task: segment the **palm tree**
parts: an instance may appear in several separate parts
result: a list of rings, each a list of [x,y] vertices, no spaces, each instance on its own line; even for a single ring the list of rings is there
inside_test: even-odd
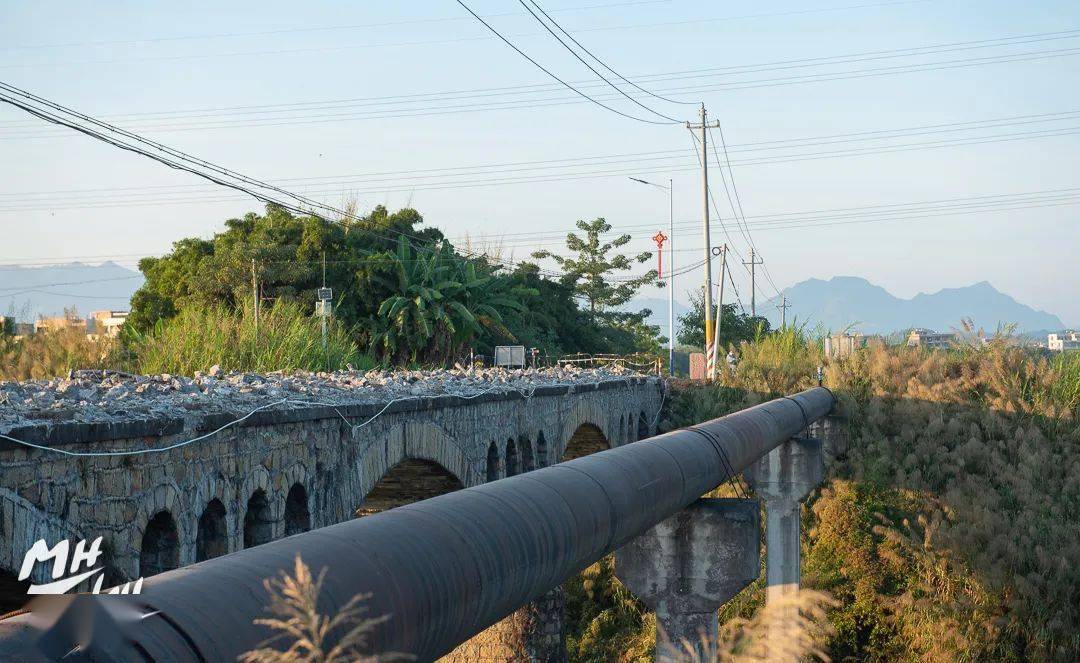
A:
[[[459,256],[447,244],[441,244],[430,252],[415,251],[405,238],[400,237],[396,252],[384,256],[389,269],[376,276],[376,280],[391,293],[378,306],[369,343],[372,351],[395,363],[418,361],[445,363],[457,356],[485,328],[512,338],[502,321],[500,310],[521,308],[519,288],[511,288],[507,278],[494,272],[485,264]]]

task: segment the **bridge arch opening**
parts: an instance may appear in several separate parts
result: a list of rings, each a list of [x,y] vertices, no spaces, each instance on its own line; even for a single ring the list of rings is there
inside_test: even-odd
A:
[[[497,444],[493,440],[488,448],[486,460],[486,480],[490,482],[499,479],[499,454]]]
[[[636,441],[635,434],[635,428],[633,418],[633,413],[626,414],[626,425],[624,430],[627,441],[630,442]]]
[[[248,501],[244,519],[243,540],[244,549],[270,542],[273,537],[273,519],[268,498],[264,490],[258,488],[251,496]]]
[[[307,490],[301,483],[295,483],[290,489],[287,496],[285,506],[285,535],[289,536],[307,531],[311,529]]]
[[[546,467],[549,463],[549,453],[547,441],[542,431],[537,434],[536,452],[537,460],[537,467]]]
[[[625,423],[625,415],[620,415],[618,432],[617,435],[623,435],[626,430]],[[627,438],[628,441],[631,441],[631,438]]]
[[[584,423],[577,428],[567,443],[561,461],[566,461],[585,456],[610,448],[607,438],[599,427],[590,423]]]
[[[140,577],[147,577],[159,574],[179,567],[179,540],[177,526],[173,516],[167,511],[158,511],[148,522],[142,538],[139,561]]]
[[[528,472],[536,469],[536,464],[532,442],[526,435],[522,435],[519,439],[521,458],[522,472]]]
[[[516,445],[512,437],[507,441],[506,450],[506,461],[505,465],[506,469],[506,476],[509,477],[520,474],[520,467],[518,454]]]
[[[21,609],[27,605],[31,597],[26,594],[30,584],[29,580],[19,581],[16,574],[0,569],[0,615]]]
[[[464,487],[460,480],[449,471],[436,462],[423,459],[406,459],[393,466],[375,485],[367,495],[356,513],[358,518],[458,490]]]
[[[638,419],[637,432],[637,440],[642,440],[650,437],[649,426],[645,412],[641,412]]]
[[[226,554],[228,550],[226,519],[226,510],[220,499],[214,498],[209,502],[199,519],[196,540],[196,563]]]

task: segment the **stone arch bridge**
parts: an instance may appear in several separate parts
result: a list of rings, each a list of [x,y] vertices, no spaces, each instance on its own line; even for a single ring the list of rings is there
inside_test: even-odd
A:
[[[375,511],[509,476],[650,436],[663,399],[662,386],[656,378],[629,377],[585,385],[544,386],[527,395],[515,391],[489,392],[477,397],[437,396],[389,403],[335,406],[294,405],[258,412],[241,423],[201,441],[164,452],[138,455],[75,457],[0,441],[0,594],[9,596],[24,555],[34,541],[104,537],[107,581],[120,582],[157,573]],[[195,414],[182,420],[143,420],[118,423],[58,423],[9,431],[12,437],[62,450],[83,452],[167,446],[216,429],[234,419],[233,415]]]

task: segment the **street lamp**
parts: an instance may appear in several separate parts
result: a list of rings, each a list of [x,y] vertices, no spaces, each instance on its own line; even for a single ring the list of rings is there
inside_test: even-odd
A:
[[[669,375],[674,376],[674,330],[673,307],[674,277],[674,236],[673,213],[673,181],[669,178],[669,185],[665,186],[634,177],[628,177],[632,181],[657,188],[666,192],[669,198],[669,242],[668,246],[669,258],[668,296],[669,302]]]

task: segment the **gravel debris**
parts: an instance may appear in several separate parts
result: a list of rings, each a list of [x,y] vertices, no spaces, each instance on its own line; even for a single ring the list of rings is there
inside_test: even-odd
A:
[[[191,378],[169,375],[133,375],[111,371],[84,370],[70,372],[67,377],[40,381],[0,382],[0,434],[28,425],[74,422],[117,422],[189,416],[193,410],[208,414],[225,412],[240,415],[282,399],[338,405],[386,403],[394,399],[447,395],[472,396],[488,390],[529,392],[536,387],[565,384],[588,384],[641,375],[622,366],[599,368],[558,367],[534,369],[466,368],[402,371],[276,372],[261,374],[223,371],[217,364]],[[298,407],[292,401],[272,408]]]

